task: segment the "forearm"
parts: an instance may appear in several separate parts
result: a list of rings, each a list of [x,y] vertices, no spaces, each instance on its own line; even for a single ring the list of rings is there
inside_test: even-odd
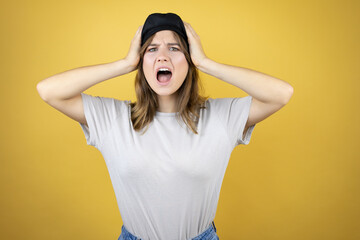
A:
[[[128,64],[126,60],[122,59],[113,62],[96,65],[86,66],[70,70],[54,75],[43,80],[37,84],[37,89],[42,99],[46,101],[50,99],[68,99],[73,97],[79,94],[92,86],[109,79],[131,72],[135,68]]]
[[[275,102],[283,104],[289,101],[292,94],[292,86],[286,82],[268,75],[252,70],[245,68],[232,66],[219,63],[207,58],[197,67],[203,72],[213,76],[228,83],[233,85],[241,89],[250,95],[258,100],[266,103],[269,102]]]

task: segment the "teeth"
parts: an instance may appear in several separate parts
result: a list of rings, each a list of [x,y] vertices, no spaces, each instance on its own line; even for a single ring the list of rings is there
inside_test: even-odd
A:
[[[171,71],[169,69],[165,68],[160,68],[159,71]]]

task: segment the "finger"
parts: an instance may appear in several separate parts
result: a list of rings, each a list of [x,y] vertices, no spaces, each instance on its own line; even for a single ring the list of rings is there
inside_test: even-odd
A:
[[[191,34],[195,37],[197,37],[198,36],[195,31],[188,22],[187,24],[186,22],[186,26],[185,26]]]
[[[187,31],[188,29],[188,23],[184,22],[184,26]]]
[[[188,35],[192,35],[190,37],[194,36],[194,34],[191,28],[187,22],[185,25],[185,29]]]
[[[137,33],[141,32],[143,27],[143,25],[140,25],[137,30]]]
[[[191,27],[189,23],[185,22],[184,23],[185,29],[188,29],[190,32]]]

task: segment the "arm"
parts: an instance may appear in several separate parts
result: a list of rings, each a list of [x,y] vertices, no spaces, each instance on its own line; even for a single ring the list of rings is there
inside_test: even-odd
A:
[[[70,99],[78,95],[82,92],[94,85],[104,81],[127,73],[133,70],[131,66],[127,62],[124,58],[118,61],[96,65],[82,67],[70,70],[54,75],[43,80],[37,84],[37,89],[42,99],[47,102],[55,100],[65,100]]]
[[[293,93],[293,89],[291,85],[281,80],[265,74],[252,70],[218,63],[207,58],[199,66],[200,70],[241,89],[253,97],[253,100],[250,109],[248,120],[245,126],[244,135],[249,127],[265,119],[286,105]]]
[[[47,103],[56,109],[73,119],[87,125],[84,113],[81,92],[82,92],[94,85],[109,79],[131,72],[135,70],[140,58],[139,55],[140,45],[140,41],[142,26],[140,26],[137,31],[131,43],[130,49],[127,56],[123,59],[113,62],[97,65],[81,67],[63,72],[47,78],[37,84],[37,90],[41,98]]]
[[[271,115],[287,104],[293,93],[293,89],[291,85],[286,82],[268,75],[252,70],[218,63],[206,57],[200,43],[200,38],[188,23],[184,23],[188,35],[191,54],[192,59],[194,63],[201,71],[235,86],[241,89],[253,97],[253,100],[250,109],[248,120],[245,127],[244,133],[246,133],[248,127],[253,125],[263,120]]]

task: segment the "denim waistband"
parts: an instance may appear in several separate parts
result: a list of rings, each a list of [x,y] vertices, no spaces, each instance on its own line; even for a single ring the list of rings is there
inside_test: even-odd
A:
[[[202,233],[194,238],[191,239],[194,240],[211,240],[220,239],[217,236],[216,232],[216,228],[213,220],[212,223],[212,224]]]
[[[190,239],[193,240],[208,240],[219,239],[217,236],[216,232],[216,228],[213,220],[212,223],[204,232],[194,238]],[[121,232],[121,234],[118,240],[142,240],[142,239],[137,237],[132,234],[126,229],[124,225],[122,225]]]

